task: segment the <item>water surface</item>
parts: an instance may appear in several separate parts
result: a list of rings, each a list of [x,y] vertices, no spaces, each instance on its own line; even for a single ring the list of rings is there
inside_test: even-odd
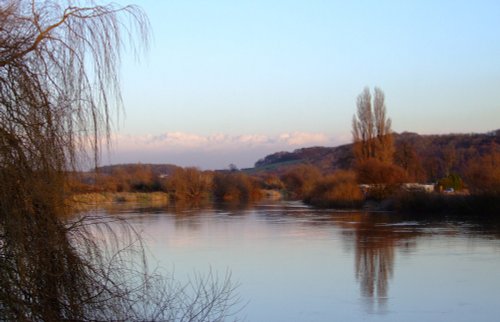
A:
[[[154,262],[181,279],[194,272],[207,272],[210,268],[223,275],[228,268],[232,273],[232,279],[240,284],[238,292],[246,305],[239,317],[246,321],[497,321],[500,313],[500,235],[488,226],[462,221],[445,221],[415,220],[405,216],[383,213],[344,212],[312,209],[296,202],[271,202],[244,207],[223,205],[203,208],[182,208],[124,207],[108,209],[107,214],[125,218],[143,233]]]

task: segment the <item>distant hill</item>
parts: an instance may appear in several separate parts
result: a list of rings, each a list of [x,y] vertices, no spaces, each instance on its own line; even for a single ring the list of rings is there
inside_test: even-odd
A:
[[[354,159],[352,152],[352,144],[349,144],[336,147],[311,147],[298,149],[292,152],[278,152],[267,156],[255,163],[255,167],[251,169],[245,169],[250,172],[267,172],[280,173],[285,171],[290,167],[299,164],[310,164],[316,166],[325,172],[330,172],[339,169],[344,169],[350,167]]]
[[[422,135],[415,133],[406,132],[394,134],[396,150],[396,158],[399,162],[404,163],[404,159],[409,157],[413,158],[413,162],[418,162],[418,165],[428,178],[438,177],[450,172],[461,173],[469,160],[480,156],[494,149],[500,149],[500,128],[499,130],[483,133],[432,135]],[[312,147],[298,149],[292,152],[279,152],[268,155],[256,162],[254,168],[244,170],[249,173],[270,173],[281,174],[291,167],[300,164],[308,164],[316,166],[324,172],[331,172],[338,169],[348,169],[353,165],[354,157],[352,151],[352,143],[335,147]]]
[[[442,177],[448,173],[456,173],[461,174],[470,160],[480,157],[494,149],[500,153],[500,128],[499,130],[483,133],[432,135],[421,135],[416,133],[406,132],[394,134],[396,150],[395,157],[396,163],[405,168],[416,180],[427,181]],[[268,173],[280,175],[292,167],[301,164],[307,164],[315,166],[325,173],[329,173],[339,169],[350,169],[354,164],[354,158],[352,150],[352,144],[346,144],[335,147],[313,147],[301,148],[291,152],[277,152],[266,156],[256,162],[253,168],[242,169],[245,173],[258,175]],[[105,174],[111,174],[117,171],[133,174],[141,167],[150,169],[154,175],[170,175],[178,166],[170,164],[119,164],[99,167],[98,172]]]

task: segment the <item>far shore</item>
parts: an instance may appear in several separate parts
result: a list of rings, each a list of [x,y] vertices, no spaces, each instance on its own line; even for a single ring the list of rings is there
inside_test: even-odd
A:
[[[312,207],[358,211],[389,211],[401,213],[409,213],[427,215],[464,215],[477,217],[479,216],[500,214],[500,196],[494,194],[472,195],[429,193],[407,193],[401,194],[383,200],[366,200],[355,207],[340,207],[336,205],[320,205],[308,204]],[[92,192],[72,195],[69,199],[71,205],[76,205],[77,208],[84,208],[101,204],[116,203],[137,203],[152,204],[160,206],[164,206],[172,203],[168,193],[164,192]],[[274,200],[272,201],[284,200],[283,193],[277,190],[262,190],[262,200]]]
[[[78,207],[95,206],[96,204],[109,203],[151,203],[165,205],[169,203],[169,197],[167,193],[163,192],[92,192],[90,193],[80,193],[72,195],[69,199],[69,203]]]

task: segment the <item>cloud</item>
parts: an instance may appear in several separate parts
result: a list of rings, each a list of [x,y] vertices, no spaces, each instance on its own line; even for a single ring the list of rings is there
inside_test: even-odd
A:
[[[318,144],[327,144],[330,140],[326,134],[322,133],[295,132],[291,133],[284,133],[279,136],[280,140],[284,142],[290,146],[302,146]]]
[[[168,132],[158,135],[123,135],[117,134],[112,137],[112,145],[115,149],[122,150],[140,150],[163,149],[171,149],[177,151],[198,149],[207,150],[226,150],[246,148],[269,147],[292,148],[315,145],[326,145],[331,141],[327,134],[321,133],[300,132],[284,133],[275,136],[271,136],[260,134],[250,134],[231,136],[232,135],[218,133],[204,136],[197,134],[182,132]]]
[[[254,162],[268,154],[280,151],[288,151],[303,147],[319,145],[326,146],[331,146],[335,143],[326,133],[302,132],[293,132],[274,135],[255,134],[231,135],[220,133],[205,135],[183,132],[168,132],[156,135],[134,135],[114,134],[111,139],[111,152],[107,163],[143,162],[148,163],[172,163],[184,166],[198,166],[202,168],[225,168],[229,163],[234,163],[241,167],[247,167],[252,166]]]

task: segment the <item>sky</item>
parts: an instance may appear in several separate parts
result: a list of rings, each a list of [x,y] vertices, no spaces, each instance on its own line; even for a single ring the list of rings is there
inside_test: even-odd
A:
[[[225,169],[231,163],[241,168],[250,167],[259,159],[270,153],[312,146],[334,146],[350,142],[352,118],[356,110],[356,98],[366,86],[380,88],[385,92],[387,110],[395,132],[409,131],[424,134],[485,132],[500,128],[500,1],[429,1],[425,0],[413,1],[256,0],[252,1],[164,0],[137,0],[132,3],[141,7],[150,19],[152,38],[148,52],[138,59],[129,52],[123,54],[121,81],[125,110],[115,122],[110,151],[103,156],[102,163],[172,163],[183,166],[194,166],[204,169]],[[119,0],[120,5],[131,1]]]

